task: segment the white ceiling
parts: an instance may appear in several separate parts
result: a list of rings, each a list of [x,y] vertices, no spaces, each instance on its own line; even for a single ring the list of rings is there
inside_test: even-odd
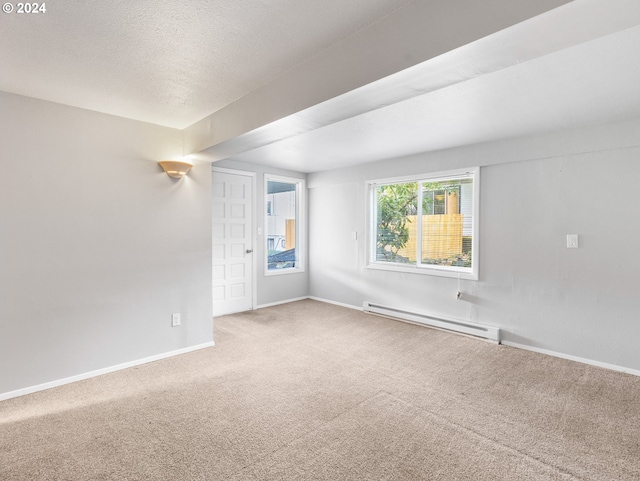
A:
[[[389,158],[477,143],[578,127],[640,116],[640,26],[638,26],[503,69],[423,94],[294,136],[234,155],[232,159],[254,163],[264,163],[277,167],[305,172],[312,172],[354,165]]]
[[[312,172],[426,151],[640,116],[640,0],[577,0],[561,7],[416,64],[406,65],[397,73],[281,116],[222,140],[205,144],[202,157],[212,161],[227,158],[306,172]],[[82,2],[61,0],[46,3],[47,13],[35,15],[0,14],[0,90],[181,129],[211,118],[214,125],[216,112],[239,112],[237,128],[265,104],[258,94],[296,74],[335,59],[330,54],[351,48],[362,32],[385,28],[404,11],[406,18],[420,3],[425,11],[469,5],[466,1],[414,0],[220,0],[162,1],[158,0]],[[529,0],[483,0],[482,6],[520,5],[524,10]],[[375,51],[376,56],[392,58],[397,52]],[[347,69],[334,68],[328,75],[338,77]],[[486,13],[490,22],[496,11]]]
[[[144,0],[109,0],[97,1],[55,0],[46,3],[46,12],[38,14],[0,14],[0,90],[181,129],[190,125],[265,84],[289,69],[391,13],[412,0]]]

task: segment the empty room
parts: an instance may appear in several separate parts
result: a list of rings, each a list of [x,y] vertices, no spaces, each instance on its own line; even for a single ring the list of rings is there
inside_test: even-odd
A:
[[[4,2],[0,21],[0,480],[444,480],[640,480],[640,201],[633,184],[640,179],[640,2],[632,0],[162,0],[82,2],[59,0],[48,2]]]

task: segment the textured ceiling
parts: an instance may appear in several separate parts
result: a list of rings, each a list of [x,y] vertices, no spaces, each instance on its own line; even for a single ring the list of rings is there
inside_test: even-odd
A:
[[[232,159],[307,172],[313,172],[439,149],[640,116],[640,0],[240,0],[109,0],[90,2],[59,0],[47,3],[46,14],[0,14],[0,90],[171,127],[183,129],[184,152],[206,161]]]
[[[332,0],[312,1],[290,0],[114,0],[94,1],[57,0],[46,3],[47,12],[38,14],[0,14],[0,90],[177,128],[184,128],[267,83],[289,69],[407,4],[411,0]]]

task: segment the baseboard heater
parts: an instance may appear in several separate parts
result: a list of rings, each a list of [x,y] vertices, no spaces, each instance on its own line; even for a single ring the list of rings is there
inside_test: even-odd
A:
[[[373,303],[366,300],[363,304],[363,311],[410,322],[439,328],[485,338],[500,343],[500,332],[499,328],[452,319],[432,316],[427,314],[418,313]]]

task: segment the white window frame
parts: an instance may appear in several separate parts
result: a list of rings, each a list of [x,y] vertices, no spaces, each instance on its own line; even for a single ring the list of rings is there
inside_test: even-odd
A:
[[[264,275],[268,276],[292,274],[305,272],[306,260],[306,239],[305,235],[306,229],[306,203],[306,195],[305,180],[300,178],[288,177],[264,173],[264,178],[264,230],[265,234],[263,239],[264,255]],[[268,191],[268,181],[296,184],[296,241],[297,261],[295,267],[273,270],[268,269],[268,225],[270,215],[267,213]]]
[[[480,167],[474,168],[436,172],[424,174],[400,177],[371,180],[367,181],[367,200],[368,212],[367,235],[367,269],[403,272],[471,280],[479,280],[479,236],[480,214]],[[427,264],[407,265],[376,260],[376,199],[375,195],[376,187],[387,184],[418,182],[418,186],[423,182],[432,182],[458,178],[469,175],[473,176],[472,237],[472,264],[471,268],[452,266],[440,266]],[[418,211],[421,215],[421,189],[419,189]],[[420,221],[418,227],[418,236],[421,237]]]

